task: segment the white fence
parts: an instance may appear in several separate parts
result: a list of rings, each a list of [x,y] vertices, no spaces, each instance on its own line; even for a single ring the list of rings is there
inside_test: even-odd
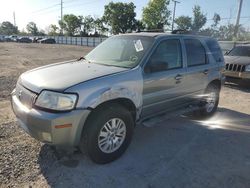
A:
[[[17,36],[20,37],[28,37],[32,39],[35,38],[51,38],[55,39],[57,45],[58,44],[74,45],[87,46],[94,47],[96,46],[105,40],[107,38],[97,37],[77,37],[59,36]],[[3,39],[8,37],[9,36],[0,35],[0,39],[5,40]]]
[[[107,38],[95,37],[74,37],[58,36],[45,36],[40,38],[51,38],[55,39],[56,43],[59,44],[67,44],[72,45],[89,46],[94,47],[96,46],[105,40]]]

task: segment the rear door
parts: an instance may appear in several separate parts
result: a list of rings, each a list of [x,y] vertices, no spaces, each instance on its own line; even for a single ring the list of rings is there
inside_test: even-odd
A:
[[[162,111],[170,110],[182,104],[182,98],[186,87],[183,81],[184,81],[186,72],[183,61],[183,47],[180,40],[176,38],[172,38],[170,39],[166,39],[161,41],[154,50],[144,68],[144,72],[143,77],[144,81],[143,92],[143,102],[142,117],[146,117]]]
[[[203,92],[206,87],[208,83],[208,77],[211,72],[211,67],[209,63],[209,58],[208,56],[206,47],[204,43],[200,40],[196,38],[190,38],[186,37],[183,39],[185,48],[185,53],[187,60],[187,66],[186,83],[188,87],[188,93],[192,94],[190,95],[194,100],[196,97],[196,95],[203,93]]]

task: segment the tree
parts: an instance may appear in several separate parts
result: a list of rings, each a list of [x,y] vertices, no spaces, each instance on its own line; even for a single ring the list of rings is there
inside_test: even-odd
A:
[[[207,20],[206,15],[201,12],[201,10],[200,6],[196,5],[195,5],[193,9],[193,15],[192,30],[197,32],[205,25]]]
[[[175,23],[177,24],[177,28],[179,29],[186,30],[190,30],[192,26],[192,18],[188,16],[181,16],[175,19]]]
[[[170,15],[170,11],[169,11],[167,6],[168,6],[170,1],[168,0],[150,0],[147,6],[143,8],[142,20],[145,25],[147,29],[163,29],[164,25],[169,25],[169,22],[168,22]]]
[[[196,32],[200,31],[202,27],[206,24],[207,19],[205,14],[201,12],[201,10],[200,6],[196,5],[195,5],[193,9],[193,20],[191,17],[187,16],[181,16],[175,19],[175,23],[177,24],[178,29],[183,29],[190,30],[190,29]]]
[[[213,22],[212,27],[217,27],[218,24],[221,19],[220,15],[216,13],[215,12],[213,18],[214,24]]]
[[[96,18],[94,21],[94,27],[95,33],[99,32],[97,33],[101,34],[105,32],[108,31],[108,28],[105,27],[105,24],[102,18]]]
[[[135,22],[134,29],[139,32],[140,32],[140,31],[145,29],[145,26],[144,26],[142,21],[140,20],[136,20]]]
[[[213,37],[216,38],[220,38],[221,33],[220,32],[218,27],[217,26],[219,23],[220,19],[220,15],[216,13],[214,13],[213,21],[214,23],[209,27],[200,31],[200,34]]]
[[[82,21],[82,17],[80,16],[78,16],[78,17],[72,14],[68,14],[64,15],[62,20],[59,21],[59,24],[61,29],[66,31],[67,33],[67,35],[72,36],[76,34],[80,29]]]
[[[58,28],[55,24],[52,24],[49,26],[49,30],[48,35],[55,36],[59,34],[58,32],[59,30],[59,26]]]
[[[37,25],[33,22],[29,22],[26,27],[26,28],[28,32],[29,33],[30,33],[35,36],[38,35],[38,30]]]
[[[91,31],[94,27],[94,18],[92,16],[88,15],[89,16],[83,17],[83,19],[82,23],[84,30],[83,28],[83,33],[87,35],[88,35],[89,31],[90,33]]]
[[[18,28],[11,23],[12,22],[4,21],[6,22],[2,22],[2,24],[0,26],[0,33],[4,35],[8,35],[17,34],[18,32]]]
[[[135,6],[132,2],[130,3],[124,3],[118,2],[116,3],[112,2],[111,2],[107,5],[105,5],[103,18],[104,22],[110,26],[112,30],[112,33],[116,34],[120,33],[124,33],[132,31],[134,25],[136,13],[135,12]]]

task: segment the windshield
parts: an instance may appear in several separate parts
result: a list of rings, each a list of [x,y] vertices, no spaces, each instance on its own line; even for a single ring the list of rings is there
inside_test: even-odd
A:
[[[250,57],[250,46],[239,46],[234,48],[227,54],[230,56],[246,56]]]
[[[102,43],[94,49],[85,57],[88,61],[92,63],[101,64],[109,66],[115,66],[119,67],[132,68],[139,64],[139,63],[144,55],[148,51],[149,47],[153,44],[154,39],[153,37],[137,36],[117,36],[109,38]]]

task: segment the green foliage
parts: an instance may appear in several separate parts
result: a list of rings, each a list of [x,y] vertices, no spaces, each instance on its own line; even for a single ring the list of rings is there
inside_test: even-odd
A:
[[[83,19],[82,24],[84,29],[84,33],[87,34],[93,29],[94,25],[94,20],[95,22],[94,18],[89,15],[90,16],[83,17]]]
[[[139,32],[140,32],[140,31],[145,29],[145,27],[142,21],[140,20],[136,20],[134,25],[134,29]]]
[[[29,33],[35,36],[38,35],[38,30],[37,25],[33,22],[29,22],[26,27],[26,28],[28,32]]]
[[[150,0],[147,6],[143,8],[143,11],[142,20],[146,27],[146,28],[150,30],[155,29],[163,29],[164,25],[169,25],[169,22],[168,22],[170,15],[170,11],[168,10],[169,0]]]
[[[106,28],[104,22],[102,18],[96,18],[94,21],[94,27],[95,33],[103,34],[103,33],[108,31],[108,30],[107,26]]]
[[[80,16],[78,17],[72,14],[68,14],[64,15],[62,20],[59,21],[59,24],[61,29],[66,31],[66,34],[70,36],[74,36],[76,33],[80,31],[80,29],[82,22],[82,17]]]
[[[219,23],[221,19],[220,15],[216,13],[215,12],[213,18],[214,24],[213,22],[212,27],[216,27]]]
[[[181,16],[175,19],[175,23],[177,24],[177,28],[179,29],[186,30],[190,30],[192,26],[192,18],[188,16]]]
[[[207,19],[205,14],[203,13],[202,12],[200,6],[196,5],[195,5],[193,9],[193,20],[191,17],[187,16],[181,16],[175,19],[175,23],[177,24],[178,29],[182,29],[191,30],[196,32],[200,31],[202,27],[206,24]]]
[[[200,6],[196,5],[195,5],[193,9],[193,18],[192,27],[191,27],[193,31],[198,31],[205,25],[207,20],[206,15],[201,12],[201,10]]]
[[[104,22],[110,26],[113,34],[124,33],[132,31],[134,29],[135,17],[136,15],[135,10],[135,6],[132,2],[130,3],[124,3],[120,2],[114,3],[115,2],[111,2],[107,5],[105,5],[105,8],[103,18]]]
[[[4,35],[8,35],[17,34],[18,32],[18,28],[11,23],[12,22],[4,21],[6,22],[2,22],[2,24],[0,26],[0,34]]]
[[[56,36],[59,35],[59,31],[58,33],[59,30],[59,26],[58,28],[55,24],[51,24],[49,27],[49,30],[48,35],[52,36]]]

